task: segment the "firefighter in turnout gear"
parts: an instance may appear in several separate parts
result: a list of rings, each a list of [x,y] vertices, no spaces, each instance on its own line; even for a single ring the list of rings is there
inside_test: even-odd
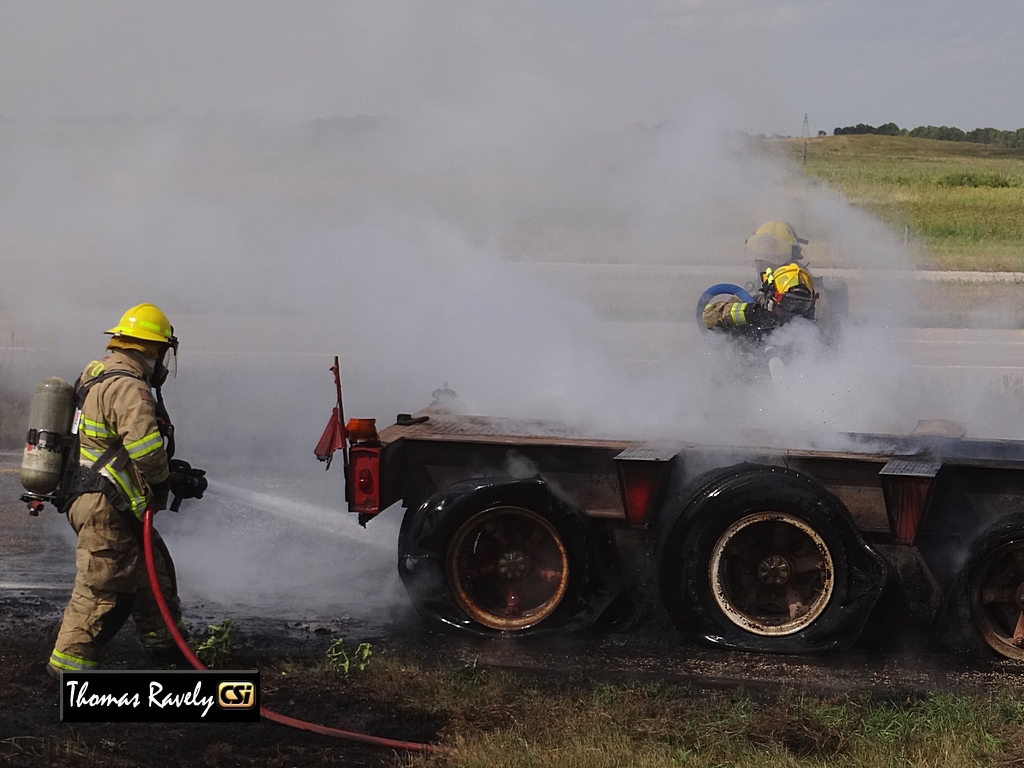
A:
[[[141,535],[141,518],[148,505],[157,510],[166,508],[168,494],[176,480],[172,473],[173,433],[159,391],[166,377],[168,353],[176,357],[177,341],[166,315],[153,304],[140,304],[128,310],[117,325],[105,332],[111,336],[106,358],[89,363],[75,387],[79,407],[72,430],[77,427],[77,456],[73,455],[56,505],[65,513],[78,538],[76,554],[77,577],[47,669],[55,677],[62,670],[89,670],[97,667],[101,650],[131,616],[143,647],[155,661],[177,661],[180,654],[165,626],[147,582]],[[165,545],[154,530],[154,553],[160,585],[174,619],[182,626],[173,562]]]
[[[709,303],[704,309],[702,319],[707,329],[721,331],[759,341],[772,331],[798,317],[814,321],[815,302],[817,298],[812,277],[806,270],[794,263],[790,263],[775,269],[768,267],[762,275],[762,288],[754,302],[744,302],[736,299]]]

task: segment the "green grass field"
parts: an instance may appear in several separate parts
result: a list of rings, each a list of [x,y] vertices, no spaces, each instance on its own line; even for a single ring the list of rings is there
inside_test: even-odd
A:
[[[790,691],[756,699],[741,693],[710,693],[668,683],[609,683],[536,678],[480,668],[473,663],[428,670],[411,661],[375,658],[364,672],[342,677],[323,666],[287,665],[263,679],[301,678],[321,692],[351,693],[403,712],[421,712],[440,724],[441,755],[405,755],[399,763],[407,768],[443,766],[470,768],[599,768],[681,766],[726,766],[761,768],[792,766],[845,766],[867,768],[914,765],[948,768],[1024,764],[1024,707],[1019,690],[1007,689],[976,695],[933,694],[923,698],[882,701],[847,694],[824,697]]]
[[[807,141],[806,174],[840,190],[852,204],[864,207],[901,234],[909,225],[911,237],[925,246],[934,258],[934,264],[920,263],[921,267],[1007,271],[1024,271],[1024,149],[1010,150],[977,144],[899,137],[866,135],[817,137]],[[777,140],[788,154],[803,161],[804,139]]]

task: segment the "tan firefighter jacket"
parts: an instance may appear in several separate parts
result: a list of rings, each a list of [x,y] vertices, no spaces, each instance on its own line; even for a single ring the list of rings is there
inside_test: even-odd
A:
[[[733,334],[759,338],[784,324],[785,320],[778,316],[758,302],[744,302],[736,300],[709,303],[702,312],[702,320],[707,330],[719,330]]]
[[[93,361],[86,367],[81,379],[83,385],[103,374],[122,369],[144,379],[128,376],[111,376],[94,384],[85,397],[78,424],[81,465],[95,469],[114,484],[137,518],[142,518],[151,487],[168,479],[168,458],[157,422],[156,401],[151,391],[141,352],[116,349],[99,361]],[[117,451],[104,467],[94,466],[104,453],[117,443]]]

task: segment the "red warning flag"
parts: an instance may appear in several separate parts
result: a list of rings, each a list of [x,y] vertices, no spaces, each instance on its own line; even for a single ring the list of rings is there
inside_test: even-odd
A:
[[[328,469],[334,453],[345,448],[345,439],[344,428],[340,421],[338,407],[334,407],[331,418],[315,448],[315,454],[318,460],[327,462]]]

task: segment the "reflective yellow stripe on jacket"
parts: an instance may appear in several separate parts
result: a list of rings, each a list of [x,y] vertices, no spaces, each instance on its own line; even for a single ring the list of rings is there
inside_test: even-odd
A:
[[[746,310],[748,303],[735,302],[730,309],[730,318],[736,326],[742,326],[747,325]]]
[[[163,438],[158,429],[144,437],[125,446],[129,456],[132,460],[136,460],[153,452],[163,446]]]
[[[80,423],[80,432],[94,438],[117,438],[117,433],[109,429],[105,423],[91,420],[83,417]]]
[[[94,468],[102,475],[113,482],[121,491],[123,496],[129,504],[134,515],[141,520],[146,506],[146,497],[142,490],[137,487],[128,473],[113,468],[110,461],[104,466],[97,469],[94,465],[100,456],[100,452],[95,452],[82,446],[80,450],[80,461],[83,466]]]

